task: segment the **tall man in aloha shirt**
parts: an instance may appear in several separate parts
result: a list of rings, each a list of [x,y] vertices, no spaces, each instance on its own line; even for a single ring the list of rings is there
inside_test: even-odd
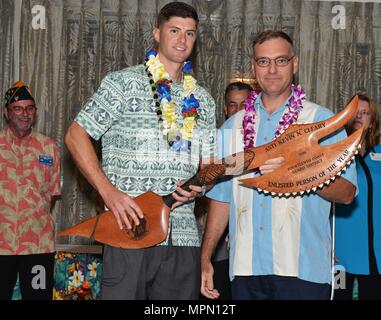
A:
[[[172,2],[161,8],[154,34],[158,47],[157,53],[151,50],[146,56],[146,63],[111,73],[105,77],[98,90],[80,112],[66,134],[66,143],[80,169],[102,196],[107,207],[112,210],[120,227],[122,222],[129,226],[122,215],[141,216],[140,208],[135,205],[132,198],[150,190],[163,196],[177,190],[181,196],[170,214],[170,229],[167,239],[158,246],[145,249],[122,249],[104,246],[104,269],[102,283],[102,299],[197,299],[199,294],[200,268],[199,253],[200,239],[194,214],[194,197],[201,193],[201,188],[195,187],[189,193],[176,186],[181,180],[188,179],[196,173],[200,165],[200,159],[215,157],[215,103],[211,96],[188,75],[189,65],[184,63],[191,53],[195,41],[198,19],[196,11],[190,6],[181,2]],[[102,169],[96,162],[93,151],[86,152],[90,136],[95,140],[102,138]],[[185,129],[185,123],[192,125],[193,117],[188,117],[193,106],[197,106],[198,119],[192,130]],[[178,139],[172,130],[178,124],[184,134]],[[170,127],[171,119],[176,119],[174,126]],[[166,81],[159,82],[163,79],[172,79],[171,83]],[[116,202],[111,194],[119,197]]]
[[[54,259],[54,225],[50,213],[52,197],[60,194],[60,164],[59,149],[53,140],[31,129],[36,116],[36,109],[34,100],[27,88],[22,82],[18,82],[6,93],[4,114],[9,124],[0,134],[0,299],[8,299],[12,297],[13,288],[19,275],[21,291],[23,299],[52,299]],[[32,278],[41,275],[40,286],[33,286]],[[40,269],[32,269],[38,265]]]
[[[180,152],[167,148],[168,143],[163,137],[154,108],[151,89],[144,65],[138,65],[108,75],[102,82],[97,92],[84,107],[74,120],[84,128],[93,139],[98,141],[102,136],[102,169],[113,184],[120,190],[134,197],[150,190],[161,195],[166,195],[174,191],[174,186],[181,180],[189,178],[197,172],[199,164],[200,157],[207,157],[214,152],[214,143],[210,136],[213,131],[215,106],[212,98],[202,87],[198,86],[195,93],[200,102],[198,125],[192,141],[192,152]],[[199,234],[193,212],[195,202],[191,202],[176,208],[170,215],[172,242],[174,246],[200,246]],[[178,106],[183,96],[182,83],[172,83],[172,98]]]

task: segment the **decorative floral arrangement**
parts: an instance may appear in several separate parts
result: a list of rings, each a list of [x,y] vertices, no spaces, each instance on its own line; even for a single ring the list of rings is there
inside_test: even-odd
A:
[[[154,50],[150,50],[145,56],[145,63],[146,71],[149,77],[154,99],[155,105],[157,109],[156,112],[162,125],[162,130],[163,134],[166,138],[171,149],[177,151],[189,151],[191,148],[191,143],[193,136],[193,131],[198,119],[198,113],[199,103],[198,99],[193,95],[196,88],[196,81],[192,75],[192,65],[190,61],[185,62],[182,69],[184,97],[182,100],[181,112],[183,117],[182,121],[177,118],[175,104],[172,100],[171,91],[171,85],[172,81],[169,75],[160,61],[158,53]]]
[[[101,258],[96,255],[80,254],[76,254],[61,252],[57,252],[56,256],[55,273],[55,283],[53,291],[53,300],[94,300],[99,298],[100,289],[101,267]]]
[[[257,98],[260,93],[260,88],[258,87],[257,89],[252,91],[244,103],[245,114],[243,120],[243,133],[244,151],[255,146],[255,125],[256,111],[254,105]],[[290,125],[296,121],[302,108],[302,104],[305,99],[305,94],[304,90],[300,86],[292,85],[292,96],[290,99],[287,112],[284,113],[280,121],[274,137],[275,138],[279,136]]]

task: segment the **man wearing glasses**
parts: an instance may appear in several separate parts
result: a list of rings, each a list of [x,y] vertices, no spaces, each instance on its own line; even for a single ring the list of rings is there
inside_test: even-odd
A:
[[[331,279],[330,242],[330,229],[329,218],[331,202],[350,203],[356,193],[355,170],[352,165],[343,176],[328,186],[306,195],[284,198],[264,194],[238,183],[242,176],[218,183],[206,194],[211,200],[208,218],[214,221],[214,228],[207,228],[204,235],[202,249],[202,280],[201,293],[213,300],[220,295],[213,285],[213,269],[210,258],[217,243],[229,220],[230,250],[230,278],[232,282],[232,299],[328,299]],[[293,77],[298,69],[298,61],[292,41],[285,32],[269,30],[259,34],[253,43],[253,51],[252,70],[260,87],[260,91],[252,91],[245,103],[245,108],[227,120],[221,128],[222,133],[219,138],[219,157],[224,157],[232,153],[269,143],[292,123],[308,123],[320,121],[332,116],[332,111],[306,100],[303,88],[292,84]],[[270,160],[259,168],[259,172],[251,173],[247,177],[265,174],[279,167],[283,163],[284,157]],[[343,131],[325,140],[323,144],[331,144],[343,139],[346,135]]]
[[[8,300],[12,298],[13,288],[19,276],[22,298],[29,300],[52,300],[54,260],[54,232],[53,223],[50,213],[53,197],[60,195],[60,167],[59,150],[55,142],[51,139],[34,131],[32,127],[35,121],[37,111],[34,98],[26,85],[22,82],[16,82],[5,94],[3,115],[9,124],[0,133],[0,300]]]

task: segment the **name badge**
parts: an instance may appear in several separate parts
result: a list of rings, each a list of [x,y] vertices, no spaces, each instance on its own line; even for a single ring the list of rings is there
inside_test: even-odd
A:
[[[371,151],[370,156],[373,161],[381,161],[381,153],[377,153],[372,152]]]
[[[52,166],[53,164],[53,158],[52,156],[48,156],[40,155],[39,157],[39,161],[40,163],[48,166]]]

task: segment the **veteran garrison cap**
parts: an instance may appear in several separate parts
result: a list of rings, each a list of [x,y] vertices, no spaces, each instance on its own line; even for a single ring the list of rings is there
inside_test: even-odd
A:
[[[13,84],[11,88],[8,89],[5,95],[4,102],[5,107],[16,101],[27,100],[31,100],[35,101],[35,100],[30,91],[28,87],[25,83],[21,81],[18,81]]]

